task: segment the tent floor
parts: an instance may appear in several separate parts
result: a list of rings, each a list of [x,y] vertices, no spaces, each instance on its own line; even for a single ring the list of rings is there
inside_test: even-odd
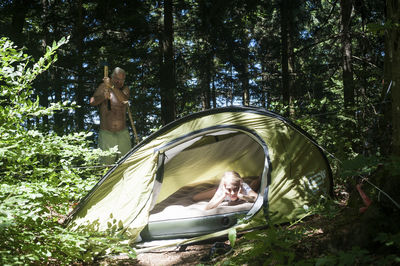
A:
[[[151,240],[192,237],[214,232],[228,228],[236,224],[237,219],[245,215],[251,208],[254,204],[248,202],[240,201],[236,203],[223,202],[216,208],[209,210],[204,210],[208,201],[203,201],[197,202],[193,201],[192,197],[197,191],[201,191],[197,186],[195,190],[193,187],[185,187],[175,193],[162,202],[156,205],[154,209],[150,212],[149,222],[145,229],[142,231],[141,236],[144,240]],[[201,189],[205,189],[204,185]]]

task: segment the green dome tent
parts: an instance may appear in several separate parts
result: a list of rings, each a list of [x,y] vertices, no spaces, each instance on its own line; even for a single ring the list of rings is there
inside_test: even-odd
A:
[[[332,175],[328,161],[319,147],[305,132],[285,118],[261,108],[239,107],[226,107],[199,112],[174,121],[151,135],[136,146],[111,169],[107,173],[81,201],[66,220],[69,228],[76,230],[83,228],[101,232],[114,231],[121,233],[133,240],[140,235],[143,240],[186,238],[199,237],[217,232],[225,232],[231,227],[241,229],[259,226],[260,220],[264,223],[280,223],[300,218],[307,213],[307,206],[314,205],[321,197],[332,195]],[[223,204],[212,210],[204,210],[205,202],[193,202],[192,196],[196,193],[217,185],[223,173],[228,170],[235,170],[248,182],[259,179],[258,198],[254,203],[244,203],[236,205]],[[241,225],[236,224],[241,217]]]

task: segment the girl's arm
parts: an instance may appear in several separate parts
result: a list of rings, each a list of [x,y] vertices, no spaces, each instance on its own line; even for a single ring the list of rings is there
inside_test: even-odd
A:
[[[247,195],[244,195],[242,191],[242,185],[238,193],[238,198],[242,200],[244,200],[248,202],[255,202],[256,198],[257,200],[258,194],[259,193],[254,192],[251,188],[247,193]]]
[[[206,206],[205,209],[207,210],[215,208],[224,200],[225,196],[225,194],[218,195],[217,193],[216,193]]]
[[[217,190],[214,195],[206,206],[205,209],[206,210],[212,209],[217,207],[225,198],[226,196],[226,192],[224,186],[222,182],[224,180],[221,180],[220,184]]]
[[[201,192],[200,192],[196,194],[192,197],[192,200],[197,202],[200,201],[206,200],[210,200],[216,192],[217,190],[216,188],[212,188],[205,191]]]

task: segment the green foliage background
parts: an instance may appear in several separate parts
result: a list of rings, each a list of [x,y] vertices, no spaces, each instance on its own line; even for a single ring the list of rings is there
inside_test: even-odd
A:
[[[93,261],[94,257],[114,250],[125,251],[134,254],[130,248],[124,249],[120,243],[120,239],[107,236],[70,232],[60,224],[76,202],[86,194],[104,172],[101,168],[93,168],[98,157],[105,152],[91,148],[88,139],[90,133],[80,132],[60,136],[53,132],[44,131],[38,126],[27,125],[28,118],[40,119],[45,115],[50,115],[55,111],[74,108],[70,103],[56,103],[48,108],[39,106],[39,98],[33,98],[31,85],[34,80],[51,66],[57,59],[56,51],[69,40],[64,38],[48,47],[44,56],[36,62],[22,50],[16,48],[10,40],[3,37],[0,41],[1,62],[0,75],[1,92],[0,99],[0,166],[1,170],[0,195],[0,264],[4,265],[25,264],[67,264],[79,261]]]

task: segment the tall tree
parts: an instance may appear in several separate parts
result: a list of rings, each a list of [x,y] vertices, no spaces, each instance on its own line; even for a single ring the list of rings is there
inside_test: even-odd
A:
[[[212,68],[213,58],[211,53],[209,50],[209,52],[204,53],[202,58],[205,60],[200,61],[204,63],[202,67],[200,67],[200,84],[202,95],[202,108],[203,110],[210,109],[211,107],[212,94],[210,84],[211,86],[212,72]],[[208,44],[204,48],[206,51],[211,49],[210,48]]]
[[[78,0],[75,4],[76,4],[76,17],[75,32],[74,37],[75,35],[76,53],[76,64],[77,76],[76,78],[77,82],[75,86],[75,96],[77,104],[81,107],[76,109],[75,114],[76,127],[79,131],[84,130],[84,120],[85,114],[84,109],[86,105],[84,99],[85,95],[86,95],[84,83],[83,58],[84,54],[84,43],[83,39],[85,35],[83,25],[84,25],[83,20],[84,16],[83,11],[82,0]]]
[[[33,4],[28,0],[14,0],[16,1],[12,1],[13,8],[11,9],[13,10],[12,15],[11,27],[9,28],[10,32],[10,36],[13,40],[18,46],[22,46],[24,37],[22,33],[22,32],[25,22],[26,15],[29,9],[28,7]]]
[[[51,43],[49,40],[49,30],[51,22],[50,23],[51,5],[48,1],[41,0],[42,7],[41,18],[41,29],[42,33],[41,38],[41,46],[42,52],[46,52],[46,47]],[[46,73],[38,78],[38,86],[37,90],[40,98],[40,105],[45,107],[49,107],[50,86],[49,81],[49,77],[48,73]],[[37,124],[45,128],[50,129],[49,124],[49,116],[43,116],[41,121],[37,117]]]
[[[173,5],[172,0],[164,0],[164,21],[163,25],[162,38],[160,41],[162,56],[162,60],[160,70],[160,84],[161,106],[161,120],[163,125],[173,121],[176,117],[175,98],[176,85],[175,76],[174,56],[173,43],[174,39],[173,34]]]
[[[349,107],[351,108],[354,104],[354,91],[355,93],[353,77],[352,52],[352,42],[350,28],[351,30],[351,19],[353,8],[353,0],[341,0],[340,3],[341,10],[340,31],[341,36],[342,58],[342,70],[344,94],[344,105],[346,108]]]
[[[259,62],[260,67],[257,81],[258,95],[260,97],[259,104],[264,107],[269,107],[273,100],[280,99],[282,95],[280,83],[282,84],[281,75],[278,75],[280,66],[281,44],[280,46],[281,39],[279,31],[280,31],[280,21],[276,14],[278,3],[272,3],[269,1],[265,1],[258,9],[255,18],[255,32],[254,36],[257,44],[257,48],[255,60]]]
[[[211,105],[211,87],[213,56],[212,52],[211,35],[215,10],[213,12],[209,12],[212,3],[207,1],[200,1],[198,7],[198,15],[201,22],[198,27],[197,30],[199,37],[197,41],[196,41],[198,49],[195,57],[199,71],[199,83],[201,92],[202,110],[210,109]]]
[[[281,16],[281,35],[282,63],[282,89],[283,101],[287,108],[287,115],[293,115],[293,111],[292,107],[293,103],[294,77],[294,67],[293,38],[294,30],[293,32],[294,20],[294,5],[293,1],[289,0],[282,0],[280,8]]]
[[[386,0],[386,11],[387,15],[385,35],[386,46],[385,57],[388,57],[385,61],[385,72],[389,75],[386,77],[390,80],[391,88],[392,120],[392,153],[397,156],[400,156],[400,25],[400,0]]]

